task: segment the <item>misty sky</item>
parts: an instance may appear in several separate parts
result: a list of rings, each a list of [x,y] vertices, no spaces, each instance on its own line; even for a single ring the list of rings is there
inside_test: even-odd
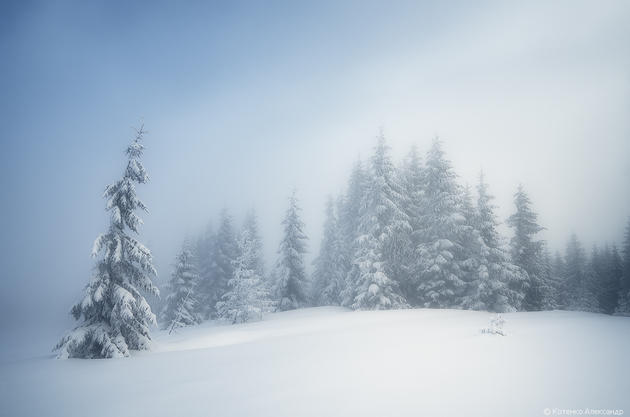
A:
[[[108,223],[101,191],[122,173],[125,147],[142,117],[148,130],[145,164],[152,182],[137,190],[152,212],[146,216],[142,239],[153,250],[161,281],[168,279],[173,258],[183,238],[201,231],[225,206],[240,220],[248,208],[257,208],[269,265],[277,248],[281,220],[291,188],[297,187],[309,238],[309,262],[318,249],[325,195],[342,191],[354,159],[368,156],[381,126],[398,161],[415,142],[423,152],[438,134],[461,179],[473,185],[482,167],[497,201],[502,221],[512,212],[512,193],[523,182],[547,231],[543,235],[554,249],[561,248],[574,230],[586,244],[620,241],[630,207],[630,1],[605,1],[485,2],[356,1],[270,2],[90,2],[0,2],[0,172],[2,208],[0,219],[0,328],[32,342],[42,340],[51,345],[71,323],[68,312],[90,277],[92,242]]]

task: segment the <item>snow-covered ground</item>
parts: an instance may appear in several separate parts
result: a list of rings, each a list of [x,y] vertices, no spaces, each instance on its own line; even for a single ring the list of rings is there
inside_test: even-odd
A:
[[[409,310],[353,313],[339,308],[319,308],[268,315],[262,322],[231,326],[211,324],[180,330],[176,334],[156,333],[154,351],[135,354],[132,358],[108,360],[55,360],[50,357],[0,364],[0,416],[93,416],[274,416],[542,416],[566,410],[615,409],[630,413],[630,318],[572,312],[506,313],[505,336],[481,334],[480,329],[488,325],[490,313],[447,310]]]

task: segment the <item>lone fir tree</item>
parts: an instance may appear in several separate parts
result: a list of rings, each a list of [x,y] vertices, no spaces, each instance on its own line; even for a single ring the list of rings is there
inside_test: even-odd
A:
[[[136,132],[136,136],[126,150],[128,161],[122,178],[106,187],[103,197],[107,200],[106,209],[111,214],[109,230],[96,238],[91,255],[98,258],[94,276],[87,286],[84,298],[72,308],[71,314],[82,323],[63,337],[55,347],[59,358],[108,358],[129,356],[129,351],[149,349],[150,343],[149,325],[156,325],[156,318],[141,291],[145,291],[158,296],[160,292],[151,280],[156,274],[150,250],[136,239],[142,220],[136,213],[138,209],[147,211],[147,207],[136,195],[135,184],[145,184],[149,178],[140,160],[144,149],[142,142],[145,131],[142,125]]]

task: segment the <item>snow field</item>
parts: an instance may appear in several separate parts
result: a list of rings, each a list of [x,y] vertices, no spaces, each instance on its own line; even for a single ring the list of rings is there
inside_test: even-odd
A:
[[[176,334],[161,332],[155,334],[153,351],[136,353],[128,359],[90,360],[40,358],[0,365],[0,415],[15,416],[292,416],[542,416],[545,408],[597,408],[630,410],[630,318],[564,311],[504,314],[506,337],[482,334],[479,329],[488,326],[491,313],[450,310],[411,310],[354,312],[329,307],[270,314],[263,321],[232,326],[213,323],[178,330]]]

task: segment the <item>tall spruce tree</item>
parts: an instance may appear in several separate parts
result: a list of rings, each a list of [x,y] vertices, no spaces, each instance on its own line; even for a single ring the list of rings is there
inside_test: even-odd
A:
[[[464,308],[502,312],[519,310],[524,296],[523,287],[527,276],[522,269],[512,263],[502,245],[500,236],[497,230],[499,223],[494,212],[495,207],[492,201],[494,197],[490,194],[482,172],[477,189],[478,195],[476,209],[471,215],[467,197],[464,201],[464,213],[467,218],[472,217],[472,224],[469,231],[469,237],[467,246],[469,277],[467,284],[468,288],[463,304]]]
[[[76,320],[82,320],[81,324],[62,338],[55,348],[59,358],[75,357],[80,358],[107,358],[128,356],[130,350],[141,350],[150,348],[149,326],[156,324],[156,317],[140,291],[145,291],[158,296],[159,292],[151,279],[157,274],[153,265],[151,252],[132,235],[139,233],[139,227],[142,221],[135,212],[139,209],[147,212],[147,207],[136,195],[135,184],[145,184],[148,180],[148,176],[140,160],[144,149],[142,142],[145,132],[142,125],[136,132],[136,136],[126,151],[128,161],[122,178],[106,187],[104,197],[107,201],[106,210],[111,212],[109,230],[97,238],[93,246],[92,255],[99,258],[94,276],[86,288],[86,293],[82,301],[75,305],[70,311]]]
[[[473,204],[471,187],[467,184],[461,189],[460,202],[460,212],[463,217],[463,227],[461,233],[460,240],[462,247],[462,257],[460,264],[464,286],[462,294],[455,301],[454,307],[477,310],[491,310],[491,307],[487,306],[485,300],[494,290],[490,284],[490,277],[487,268],[488,249],[483,241],[479,228],[479,214]]]
[[[177,256],[174,270],[169,283],[169,293],[166,299],[166,304],[162,314],[162,319],[163,327],[171,331],[179,327],[194,325],[201,323],[201,317],[197,309],[197,304],[195,292],[199,279],[196,262],[188,242],[185,242],[181,251]]]
[[[304,225],[300,217],[300,210],[295,190],[289,199],[289,207],[282,222],[284,229],[284,235],[279,248],[279,257],[274,273],[276,282],[275,289],[277,300],[277,310],[284,311],[305,307],[308,301],[307,290],[308,284],[304,264],[304,255],[306,251],[306,243],[307,238],[303,231]]]
[[[357,160],[354,165],[350,176],[346,193],[339,211],[338,220],[342,246],[344,269],[344,280],[343,287],[341,291],[341,304],[348,306],[354,302],[354,291],[356,287],[355,277],[350,273],[352,269],[353,265],[354,256],[358,248],[359,226],[360,214],[362,205],[367,188],[367,175],[361,160]]]
[[[216,305],[228,291],[228,281],[234,276],[234,263],[239,255],[239,246],[232,216],[224,208],[220,215],[219,227],[217,231],[212,254],[212,258],[211,285],[209,289],[208,300],[210,312],[210,317],[217,317]]]
[[[216,236],[210,224],[205,231],[198,239],[195,249],[195,258],[199,275],[199,279],[194,291],[197,302],[196,307],[196,311],[202,318],[206,319],[210,318],[214,309],[216,301],[216,297],[214,293],[216,274],[215,254],[216,244]]]
[[[263,244],[259,229],[258,220],[255,210],[251,209],[246,216],[243,225],[242,232],[247,233],[247,238],[249,242],[248,246],[251,246],[252,255],[251,253],[252,264],[251,267],[260,277],[265,277],[265,266],[263,254]],[[243,235],[241,235],[239,246],[242,246]]]
[[[409,242],[403,249],[402,259],[405,274],[401,277],[400,282],[402,293],[411,305],[419,305],[418,292],[416,289],[417,283],[414,277],[414,269],[416,258],[416,248],[420,242],[421,224],[423,206],[424,190],[424,176],[422,160],[416,146],[414,144],[403,163],[399,174],[402,191],[401,207],[407,215],[409,220],[409,235],[404,238]]]
[[[318,257],[314,261],[314,267],[312,278],[311,298],[314,304],[319,306],[334,305],[340,305],[341,301],[341,292],[343,288],[345,280],[345,268],[342,247],[342,240],[339,228],[339,223],[335,211],[335,202],[330,196],[326,206],[326,215],[322,240]]]
[[[560,251],[556,251],[551,264],[551,275],[552,279],[549,281],[553,284],[551,286],[554,292],[554,302],[553,309],[566,309],[568,302],[566,278],[566,266],[565,261]]]
[[[396,182],[395,171],[383,134],[381,133],[371,161],[371,164],[359,217],[357,245],[349,281],[353,286],[346,296],[350,307],[357,309],[377,310],[409,307],[401,292],[399,283],[393,275],[401,270],[395,263],[405,243],[401,238],[403,232],[409,228],[408,217],[400,208],[400,193],[399,186]]]
[[[590,311],[594,312],[599,310],[598,303],[593,288],[592,274],[589,273],[586,256],[583,248],[576,235],[573,233],[567,245],[565,260],[565,265],[567,300],[567,309],[578,311]]]
[[[456,181],[457,177],[445,155],[440,141],[436,138],[426,156],[424,173],[425,181],[422,215],[420,219],[421,225],[417,250],[416,274],[418,295],[423,306],[435,308],[447,308],[461,305],[462,297],[467,289],[462,264],[467,259],[463,241],[469,230],[464,216],[461,212],[461,190]]]
[[[610,301],[608,311],[614,304],[614,308],[611,314],[616,311],[621,301],[619,296],[622,291],[624,268],[623,259],[619,252],[617,245],[613,244],[612,248],[610,261],[608,269],[610,276],[609,285],[608,289],[617,289],[616,297],[610,296]]]
[[[528,277],[522,308],[528,311],[537,311],[542,309],[545,287],[543,276],[543,254],[544,242],[535,238],[538,233],[545,229],[537,223],[537,214],[531,209],[531,200],[520,184],[514,196],[516,212],[508,218],[508,225],[514,229],[514,235],[511,241],[511,251],[512,261],[527,273]]]
[[[241,234],[239,241],[239,256],[233,263],[233,276],[228,282],[228,291],[222,296],[222,300],[218,302],[216,308],[218,317],[227,320],[233,324],[246,322],[262,318],[262,313],[270,308],[270,298],[261,273],[261,267],[262,263],[260,247],[260,240],[257,234],[255,218],[250,215]]]
[[[616,311],[619,301],[620,287],[623,271],[622,260],[615,245],[611,247],[606,245],[603,250],[599,254],[599,259],[592,259],[592,269],[595,274],[595,278],[599,308],[604,314],[612,314]]]
[[[546,311],[555,310],[562,308],[560,302],[564,284],[562,272],[556,274],[556,267],[560,271],[563,269],[561,256],[557,253],[558,259],[554,256],[552,256],[548,247],[545,243],[542,253],[542,274],[541,276],[545,284],[544,286],[545,290],[543,294],[541,309]],[[555,264],[559,261],[558,265]]]

